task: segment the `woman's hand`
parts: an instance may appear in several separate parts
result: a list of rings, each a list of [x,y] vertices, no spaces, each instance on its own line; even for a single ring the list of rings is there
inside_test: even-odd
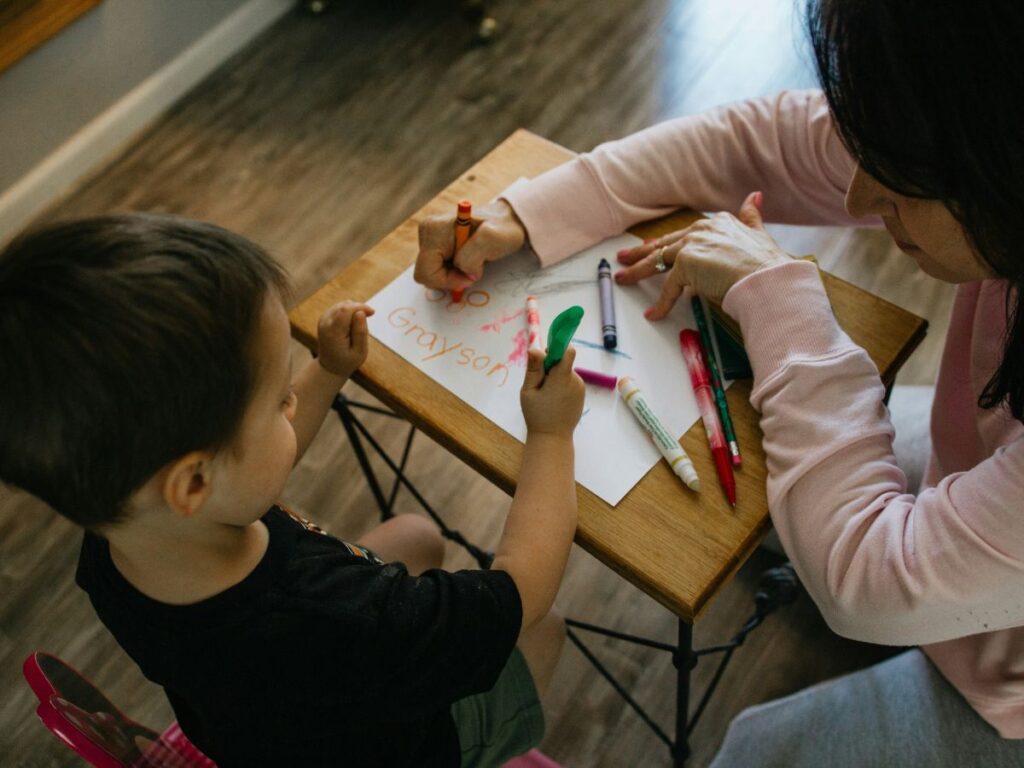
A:
[[[454,255],[454,215],[437,215],[424,219],[419,226],[419,251],[414,272],[414,279],[427,287],[444,290],[465,289],[481,278],[486,262],[497,260],[521,249],[525,241],[525,229],[507,202],[499,201],[477,208],[472,217],[473,232],[463,247]]]
[[[648,320],[659,320],[665,317],[688,285],[710,300],[720,304],[731,287],[741,279],[759,270],[791,259],[765,231],[758,207],[761,193],[753,192],[745,199],[737,217],[727,213],[716,213],[685,228],[619,254],[619,261],[628,267],[615,274],[616,282],[623,285],[634,284],[657,273],[659,254],[666,267],[671,267],[658,301],[644,313]]]

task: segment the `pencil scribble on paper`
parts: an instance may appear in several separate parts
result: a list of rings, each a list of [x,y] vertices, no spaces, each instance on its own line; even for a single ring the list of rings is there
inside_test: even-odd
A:
[[[558,294],[584,286],[592,286],[596,283],[592,276],[587,276],[568,274],[559,274],[556,267],[544,272],[532,271],[512,271],[497,280],[494,285],[497,290],[514,294],[530,294],[539,296],[546,295]]]

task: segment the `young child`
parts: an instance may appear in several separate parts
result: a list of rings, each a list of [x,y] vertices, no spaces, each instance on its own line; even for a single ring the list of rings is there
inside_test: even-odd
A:
[[[257,245],[217,227],[166,216],[131,214],[54,225],[15,240],[0,255],[0,369],[6,372],[0,416],[0,478],[36,495],[86,530],[76,578],[106,626],[148,677],[165,688],[184,733],[221,766],[495,766],[539,743],[544,722],[538,699],[550,678],[565,631],[551,610],[576,526],[572,433],[582,411],[583,384],[572,371],[572,353],[545,377],[539,353],[531,354],[520,398],[528,433],[519,483],[491,571],[444,572],[442,539],[424,519],[403,514],[375,528],[357,545],[337,541],[276,503],[292,467],[317,432],[337,391],[366,358],[370,307],[352,301],[333,306],[319,320],[319,357],[291,376],[285,274]]]

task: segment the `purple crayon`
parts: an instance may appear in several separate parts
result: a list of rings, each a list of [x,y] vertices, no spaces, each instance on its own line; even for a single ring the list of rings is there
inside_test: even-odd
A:
[[[585,383],[591,384],[612,390],[616,389],[617,381],[616,376],[574,366],[574,370]]]
[[[612,292],[612,281],[610,263],[602,257],[598,266],[598,278],[603,341],[604,349],[613,350],[617,345],[617,333],[614,306]]]

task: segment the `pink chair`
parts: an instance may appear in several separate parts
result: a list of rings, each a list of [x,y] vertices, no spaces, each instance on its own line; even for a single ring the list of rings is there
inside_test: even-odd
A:
[[[39,700],[37,714],[45,726],[82,758],[97,768],[216,768],[215,763],[204,755],[188,739],[174,721],[161,734],[137,723],[126,716],[80,673],[57,657],[43,652],[34,652],[24,662],[23,673],[29,685]],[[501,768],[561,768],[536,749],[507,763]]]
[[[534,749],[506,763],[502,768],[562,768],[561,765],[553,761],[537,749]]]
[[[97,768],[216,768],[215,764],[193,745],[174,722],[162,733],[158,733],[128,718],[79,672],[52,654],[36,652],[28,657],[23,666],[23,674],[39,701],[37,714],[45,726],[82,758]]]

